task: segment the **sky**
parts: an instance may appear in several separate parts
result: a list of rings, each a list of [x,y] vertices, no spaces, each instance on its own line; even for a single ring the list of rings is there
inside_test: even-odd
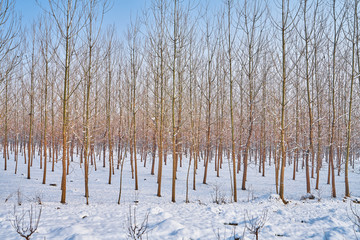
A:
[[[151,5],[152,0],[110,0],[112,3],[112,8],[106,13],[104,18],[103,27],[114,24],[116,30],[119,35],[125,35],[127,28],[130,23],[130,17],[133,19],[138,15],[142,16],[142,11],[147,7]],[[47,6],[48,0],[12,0],[15,2],[15,10],[18,14],[22,16],[22,22],[24,27],[30,27],[34,20],[36,20],[43,10],[41,8],[37,3],[37,1],[43,6]],[[198,2],[203,6],[209,3],[209,10],[214,13],[224,6],[224,0],[199,0]],[[184,0],[187,1],[193,1],[191,0]]]
[[[114,24],[119,33],[124,33],[130,21],[130,16],[136,16],[137,13],[141,14],[142,9],[146,4],[150,0],[113,0],[113,6],[110,10],[105,16],[104,21],[104,26]],[[22,21],[25,25],[30,24],[41,14],[42,10],[38,5],[35,0],[15,0],[15,11],[22,16]],[[38,2],[45,4],[48,0],[38,0]]]

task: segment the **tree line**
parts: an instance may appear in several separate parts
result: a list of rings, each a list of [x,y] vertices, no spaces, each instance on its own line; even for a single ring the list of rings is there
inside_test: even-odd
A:
[[[285,204],[285,169],[292,172],[294,181],[300,168],[306,171],[306,194],[319,187],[321,168],[327,168],[327,183],[331,185],[333,198],[337,196],[335,176],[345,175],[345,196],[350,197],[348,178],[349,167],[355,168],[355,161],[359,156],[359,100],[360,74],[358,0],[303,0],[296,2],[288,0],[263,1],[259,0],[225,0],[218,9],[203,1],[152,0],[144,10],[129,22],[126,33],[120,35],[114,25],[104,25],[104,17],[114,3],[104,0],[52,0],[37,3],[43,13],[30,25],[23,24],[14,9],[15,1],[0,0],[0,31],[1,139],[4,170],[13,152],[16,173],[20,154],[24,156],[24,162],[27,166],[27,178],[31,179],[31,170],[36,156],[43,171],[43,184],[46,184],[46,170],[54,171],[57,163],[62,165],[61,203],[66,203],[66,179],[72,161],[79,161],[84,170],[85,195],[87,205],[89,194],[89,166],[109,168],[108,183],[112,183],[116,168],[122,170],[127,155],[129,160],[135,190],[139,189],[138,174],[139,164],[148,165],[152,175],[157,175],[157,196],[162,196],[162,176],[163,164],[172,164],[172,201],[176,202],[176,183],[178,168],[186,167],[186,201],[189,201],[188,188],[196,189],[196,183],[207,183],[207,174],[211,167],[219,177],[222,169],[229,168],[233,201],[237,201],[238,182],[245,191],[249,164],[254,163],[263,177],[267,165],[274,165],[276,190]],[[311,186],[310,178],[316,179],[315,186]]]

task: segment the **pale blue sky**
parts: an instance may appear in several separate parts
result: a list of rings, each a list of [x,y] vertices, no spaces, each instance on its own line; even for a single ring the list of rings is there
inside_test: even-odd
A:
[[[114,24],[116,30],[119,35],[126,33],[127,28],[130,22],[130,15],[134,19],[137,14],[142,17],[142,11],[147,7],[151,5],[152,0],[109,0],[112,1],[112,7],[109,12],[105,15],[103,26],[106,28],[107,25]],[[42,12],[41,8],[36,2],[36,0],[13,0],[15,3],[15,11],[22,16],[23,27],[28,27]],[[198,0],[199,5],[198,8],[200,10],[208,4],[209,8],[210,14],[214,14],[214,18],[221,7],[224,7],[224,0]],[[37,0],[43,6],[47,6],[49,0]],[[192,0],[185,0],[185,4],[188,1],[194,1]]]
[[[141,10],[146,4],[150,0],[113,0],[113,6],[111,10],[106,14],[104,21],[105,26],[109,24],[115,24],[118,32],[122,33],[126,30],[127,26],[130,21],[130,15],[134,16],[138,13],[141,14]],[[36,17],[41,13],[41,9],[36,2],[36,0],[15,0],[15,11],[22,15],[22,21],[25,25],[29,23],[31,24]],[[48,0],[37,0],[42,3],[46,4]]]

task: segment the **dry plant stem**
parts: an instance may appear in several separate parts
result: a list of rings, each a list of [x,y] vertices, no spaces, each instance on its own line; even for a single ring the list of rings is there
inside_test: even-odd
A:
[[[246,210],[245,217],[245,226],[251,234],[254,234],[257,240],[259,239],[259,234],[261,230],[264,226],[265,225],[267,220],[268,220],[268,211],[266,210],[264,210],[261,215],[257,216],[258,217],[249,216],[249,214]]]
[[[21,212],[23,213],[18,213],[15,205],[13,215],[14,219],[10,221],[12,226],[19,235],[27,240],[30,240],[30,238],[36,231],[39,225],[40,220],[42,211],[42,210],[41,206],[40,209],[37,213],[35,208],[34,210],[32,205],[31,204],[30,210],[24,211]],[[26,218],[26,217],[28,214],[28,222]]]
[[[140,225],[137,223],[136,216],[136,208],[135,206],[132,214],[131,207],[130,205],[129,207],[128,226],[128,237],[129,237],[134,240],[139,240],[143,239],[144,234],[146,234],[148,230],[148,219],[149,213],[146,213],[146,214],[141,224]]]

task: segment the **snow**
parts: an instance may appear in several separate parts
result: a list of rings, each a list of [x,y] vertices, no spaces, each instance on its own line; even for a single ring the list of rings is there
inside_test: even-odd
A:
[[[189,185],[189,193],[190,203],[185,203],[185,188],[187,168],[187,159],[178,171],[176,185],[176,203],[171,203],[171,156],[168,157],[168,164],[163,166],[162,197],[156,197],[157,186],[156,181],[157,176],[150,174],[151,162],[148,158],[146,169],[139,161],[139,191],[134,190],[134,181],[131,177],[130,164],[128,158],[124,166],[123,187],[121,205],[117,204],[119,189],[119,170],[115,169],[111,185],[108,184],[108,168],[103,168],[99,161],[97,171],[90,167],[89,183],[90,205],[85,205],[83,171],[78,162],[71,162],[70,173],[67,177],[67,204],[60,204],[61,161],[55,165],[55,172],[51,172],[51,167],[48,163],[47,184],[42,184],[42,169],[39,169],[39,157],[35,158],[31,173],[31,180],[26,179],[26,166],[20,157],[18,175],[14,175],[15,164],[11,155],[7,171],[0,169],[0,239],[21,239],[11,225],[14,215],[14,205],[18,212],[29,210],[31,204],[38,210],[42,207],[42,214],[38,229],[30,239],[66,239],[70,240],[113,239],[128,239],[130,209],[134,218],[134,208],[138,227],[142,223],[148,213],[148,227],[143,239],[234,239],[234,236],[239,239],[256,239],[245,227],[250,218],[258,217],[267,211],[267,219],[259,234],[259,239],[356,239],[349,199],[343,199],[344,191],[344,173],[336,177],[337,198],[331,198],[331,186],[326,184],[327,176],[327,165],[325,164],[321,172],[319,192],[314,189],[316,179],[311,179],[312,193],[316,199],[306,199],[305,170],[299,169],[296,180],[292,180],[292,166],[286,168],[285,185],[285,196],[290,202],[285,206],[275,192],[274,166],[266,166],[266,177],[262,177],[254,163],[249,164],[248,173],[247,190],[241,191],[242,172],[237,175],[238,203],[231,202],[231,191],[228,164],[225,162],[218,178],[215,171],[213,162],[209,165],[208,184],[202,184],[203,172],[203,163],[200,161],[197,177],[196,191],[192,190],[192,167]],[[359,169],[354,169],[349,172],[350,191],[353,197],[360,196]],[[226,203],[220,205],[213,202],[216,188]],[[18,206],[18,190],[21,194],[20,201],[22,206]],[[41,198],[41,205],[35,203]]]

